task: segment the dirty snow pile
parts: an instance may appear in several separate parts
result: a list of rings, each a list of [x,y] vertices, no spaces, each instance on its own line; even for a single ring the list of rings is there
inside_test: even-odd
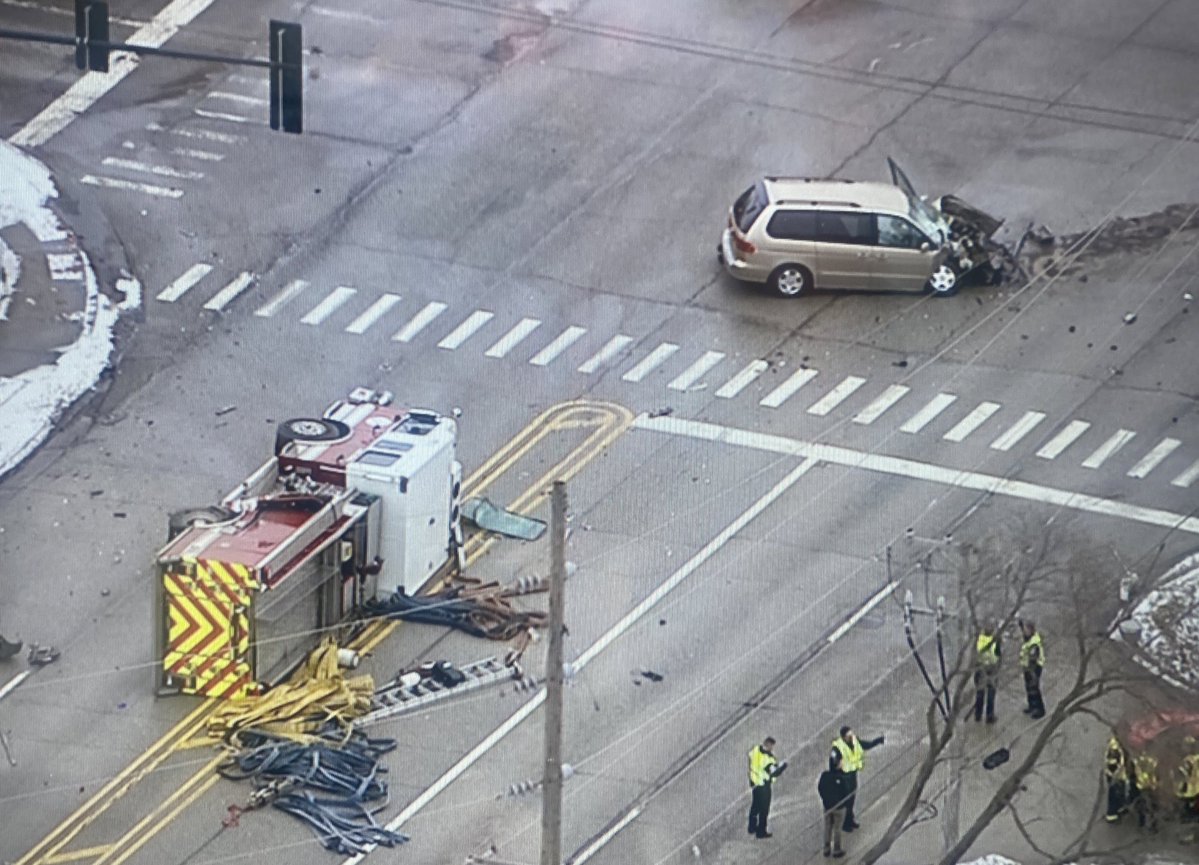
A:
[[[85,282],[86,304],[80,334],[74,343],[57,349],[59,356],[56,362],[37,367],[10,378],[0,377],[0,476],[13,469],[47,437],[62,411],[94,385],[108,365],[112,347],[112,331],[121,313],[141,305],[141,287],[134,279],[121,280],[117,287],[124,293],[124,300],[116,305],[100,292],[96,276],[84,251],[77,249]],[[58,194],[47,166],[0,139],[0,229],[22,222],[43,243],[65,240],[70,236],[49,204]],[[0,283],[0,322],[5,318],[13,287],[20,272],[20,262],[7,245],[0,241],[0,260],[5,274]]]
[[[1157,588],[1148,594],[1133,611],[1122,638],[1139,647],[1143,663],[1156,673],[1183,687],[1199,688],[1199,552],[1186,557],[1163,576]]]

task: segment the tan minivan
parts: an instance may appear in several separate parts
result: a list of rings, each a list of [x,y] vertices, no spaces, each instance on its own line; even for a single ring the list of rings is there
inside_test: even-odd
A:
[[[982,262],[988,240],[1001,223],[947,195],[932,205],[918,196],[898,166],[890,160],[893,184],[832,179],[765,177],[743,192],[732,205],[718,253],[727,271],[737,279],[768,284],[776,293],[791,298],[812,289],[931,291],[939,295],[955,294],[963,274]]]

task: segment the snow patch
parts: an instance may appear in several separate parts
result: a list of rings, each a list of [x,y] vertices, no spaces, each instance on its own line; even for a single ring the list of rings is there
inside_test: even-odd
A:
[[[1138,646],[1141,651],[1138,659],[1150,670],[1175,684],[1194,689],[1199,687],[1199,552],[1186,557],[1163,575],[1158,588],[1149,593],[1132,612],[1129,623],[1131,627],[1125,628],[1122,639]]]

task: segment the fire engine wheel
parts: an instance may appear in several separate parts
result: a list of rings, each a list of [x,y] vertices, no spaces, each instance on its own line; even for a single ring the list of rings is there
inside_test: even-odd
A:
[[[294,418],[282,422],[277,429],[275,445],[276,456],[280,453],[286,444],[293,441],[306,442],[327,442],[341,440],[350,434],[350,427],[339,421],[320,418]]]
[[[188,508],[170,513],[168,517],[168,537],[172,538],[197,523],[220,523],[233,519],[236,515],[232,510],[219,506],[204,506],[206,507]]]

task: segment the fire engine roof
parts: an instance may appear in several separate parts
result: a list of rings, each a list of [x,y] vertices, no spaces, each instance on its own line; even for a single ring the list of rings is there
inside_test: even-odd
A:
[[[404,410],[367,403],[339,402],[324,414],[326,419],[340,422],[351,428],[347,438],[331,442],[297,442],[290,447],[286,454],[290,463],[301,469],[306,463],[315,468],[323,468],[337,472],[343,486],[345,466],[361,451],[365,449],[382,434],[390,430],[408,414]]]

